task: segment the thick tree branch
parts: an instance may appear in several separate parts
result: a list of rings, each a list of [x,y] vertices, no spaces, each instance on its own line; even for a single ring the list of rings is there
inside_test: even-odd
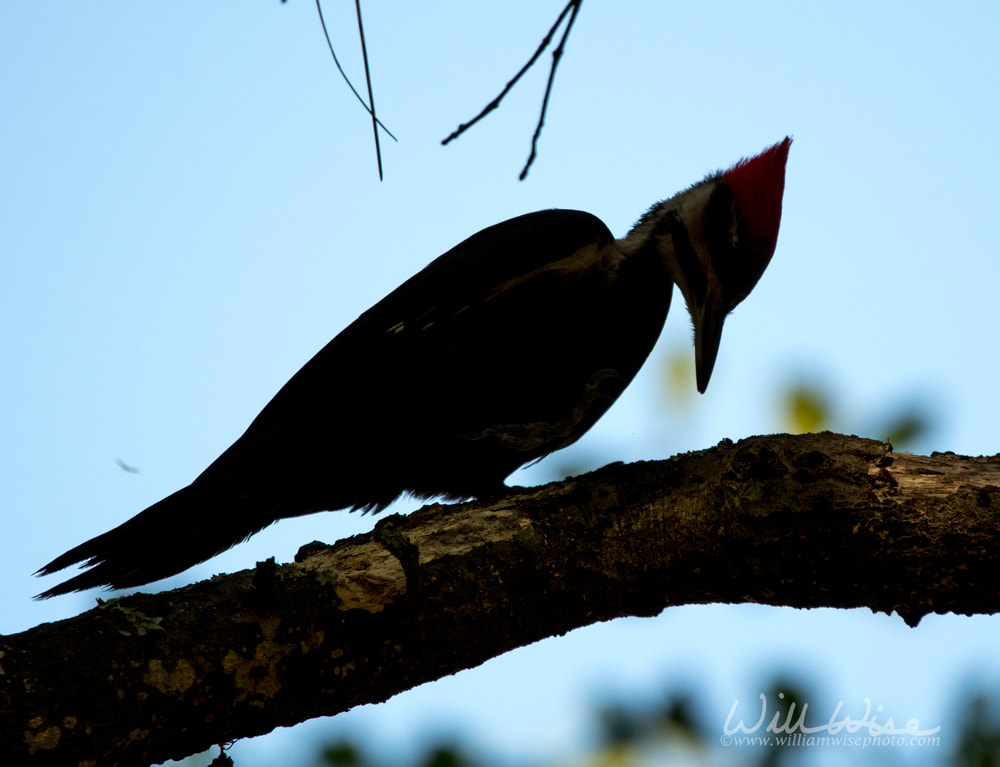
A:
[[[658,462],[611,466],[581,477],[474,503],[427,507],[407,517],[385,517],[372,534],[305,548],[296,563],[221,576],[178,590],[109,601],[80,616],[0,639],[0,753],[4,763],[138,765],[184,756],[218,743],[384,699],[410,687],[481,663],[504,651],[590,623],[627,615],[654,615],[668,606],[687,603],[747,602],[804,607],[858,607],[897,612],[912,626],[927,612],[988,613],[1000,610],[1000,594],[992,585],[1000,580],[1000,458],[897,454],[882,443],[834,434],[757,437]]]

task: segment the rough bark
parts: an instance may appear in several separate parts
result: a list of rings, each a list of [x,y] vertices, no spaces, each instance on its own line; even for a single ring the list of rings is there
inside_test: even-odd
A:
[[[800,607],[859,607],[898,613],[912,626],[927,612],[992,613],[1000,607],[1000,459],[898,453],[878,442],[833,434],[757,437],[654,463],[615,464],[574,479],[465,504],[428,506],[408,516],[383,518],[371,534],[305,547],[293,565],[267,564],[169,592],[111,600],[78,617],[0,638],[0,762],[14,764],[142,765],[185,756],[216,744],[387,698],[410,687],[475,665],[510,649],[587,624],[626,615],[653,616],[668,606],[688,603],[749,602]]]

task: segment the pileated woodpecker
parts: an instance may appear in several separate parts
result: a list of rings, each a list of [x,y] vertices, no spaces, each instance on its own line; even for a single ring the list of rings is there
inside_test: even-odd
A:
[[[235,545],[279,519],[334,509],[380,511],[406,491],[419,498],[459,499],[500,492],[505,478],[517,468],[576,441],[604,414],[638,372],[661,333],[675,283],[687,302],[694,328],[697,388],[704,393],[713,369],[725,317],[755,286],[777,246],[789,138],[653,206],[624,238],[616,240],[600,219],[579,210],[544,210],[486,228],[445,253],[354,321],[287,382],[238,440],[189,485],[147,508],[129,521],[66,552],[38,571],[47,575],[78,562],[91,568],[41,594],[40,599],[97,586],[132,587],[176,574]]]

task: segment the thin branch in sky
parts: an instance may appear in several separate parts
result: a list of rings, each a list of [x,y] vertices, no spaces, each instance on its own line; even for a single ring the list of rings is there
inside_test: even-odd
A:
[[[522,181],[526,176],[529,168],[535,159],[537,143],[544,123],[544,119],[555,74],[571,29],[583,0],[569,0],[536,50],[526,63],[495,98],[478,114],[467,123],[460,124],[453,132],[442,141],[442,145],[446,145],[458,137],[498,107],[503,99],[524,74],[531,68],[551,42],[553,37],[567,15],[572,12],[562,37],[553,54],[553,59],[540,115],[532,141],[532,149],[528,160],[519,177]]]
[[[376,115],[371,80],[361,13],[360,0],[355,0],[358,24],[358,28],[360,36],[370,108],[376,151],[380,182],[383,178],[383,175],[378,128],[378,121]]]
[[[316,0],[316,5],[325,38],[332,57],[337,68],[342,77],[352,92],[367,112],[373,116],[373,121],[386,132],[389,137],[396,141],[398,140],[387,127],[379,120],[374,116],[373,111],[354,87],[342,67],[337,57],[329,34],[327,28],[321,7],[320,0]],[[368,74],[367,57],[365,53],[365,60],[366,78]],[[362,44],[364,52],[364,38],[362,29]],[[371,88],[369,79],[369,90]]]
[[[523,181],[526,177],[530,168],[536,157],[537,143],[542,130],[552,87],[557,68],[563,54],[566,42],[583,0],[571,0],[567,7],[572,6],[572,12],[560,42],[553,52],[553,59],[541,108],[538,122],[532,140],[530,154],[523,169],[519,175],[519,180]]]

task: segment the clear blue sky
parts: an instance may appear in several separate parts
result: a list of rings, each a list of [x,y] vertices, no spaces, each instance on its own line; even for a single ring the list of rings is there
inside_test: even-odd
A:
[[[1000,5],[993,3],[585,3],[560,68],[537,161],[526,183],[517,182],[544,87],[548,57],[489,119],[447,149],[439,140],[485,105],[529,56],[563,2],[365,4],[366,29],[379,113],[401,142],[383,144],[386,180],[377,182],[369,123],[332,66],[312,3],[5,3],[0,9],[0,506],[4,524],[0,632],[9,634],[92,606],[94,594],[33,603],[42,584],[29,573],[72,545],[115,525],[192,479],[237,436],[284,381],[356,315],[449,246],[485,226],[535,208],[568,207],[593,211],[620,235],[648,205],[792,133],[782,229],[776,256],[758,288],[729,321],[709,392],[662,404],[663,360],[689,343],[687,322],[677,302],[659,351],[621,402],[579,445],[511,482],[549,480],[562,466],[659,457],[779,428],[776,388],[794,376],[820,381],[837,394],[839,428],[877,436],[878,425],[912,401],[934,412],[935,427],[918,449],[977,454],[1000,451],[997,397],[999,143],[998,122]],[[289,752],[333,731],[379,732],[400,748],[430,729],[459,732],[501,754],[560,755],[587,734],[584,712],[601,693],[654,692],[680,678],[708,692],[706,713],[719,732],[733,699],[754,700],[774,668],[798,670],[818,685],[813,707],[830,713],[839,699],[860,713],[867,697],[898,719],[941,725],[945,750],[957,734],[950,705],[963,682],[1000,680],[995,644],[1000,618],[930,617],[916,630],[868,612],[804,611],[726,606],[672,609],[655,619],[616,622],[550,640],[376,706],[235,747],[241,765],[285,765]],[[245,567],[271,555],[287,562],[300,544],[369,529],[372,519],[331,513],[289,521],[176,580],[177,584]],[[327,2],[328,22],[347,70],[361,83],[353,4]],[[938,764],[944,753],[917,749],[897,755],[907,763]],[[815,764],[869,759],[869,755],[809,753]],[[141,471],[124,473],[116,457]]]

